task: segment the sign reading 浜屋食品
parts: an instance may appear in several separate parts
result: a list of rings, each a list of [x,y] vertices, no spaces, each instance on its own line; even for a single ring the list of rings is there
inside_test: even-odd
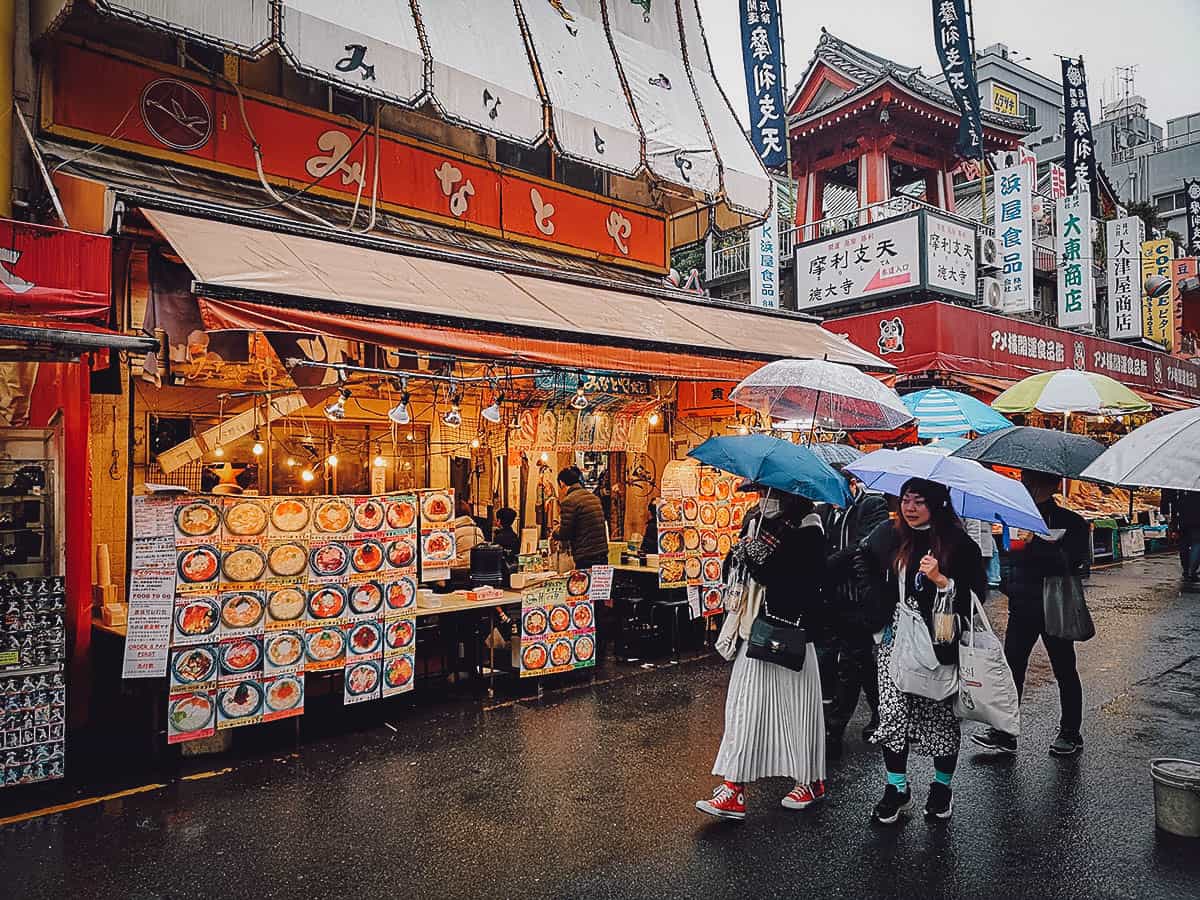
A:
[[[961,114],[957,151],[960,157],[979,160],[983,147],[983,134],[979,93],[969,39],[969,32],[965,9],[965,0],[932,0],[933,20],[935,46],[947,85]]]
[[[1078,328],[1089,329],[1093,327],[1094,280],[1092,275],[1091,204],[1090,195],[1085,191],[1081,193],[1072,193],[1056,202],[1056,221],[1058,232],[1058,325],[1063,328]]]
[[[1145,224],[1139,217],[1125,217],[1108,221],[1106,228],[1108,301],[1109,320],[1108,333],[1110,338],[1140,338],[1142,334],[1142,318],[1140,249],[1144,240]]]
[[[773,208],[765,221],[760,225],[752,228],[749,233],[748,259],[751,276],[751,290],[750,299],[751,305],[760,308],[779,309],[779,269],[777,233],[779,229]]]
[[[1033,265],[1032,175],[1030,166],[1020,164],[997,171],[995,175],[996,197],[994,212],[995,237],[999,246],[1003,308],[1008,313],[1030,312],[1033,308],[1034,271]]]
[[[1184,189],[1186,202],[1187,256],[1200,256],[1200,179],[1184,180]]]
[[[767,170],[780,170],[786,168],[787,154],[786,144],[787,134],[784,90],[785,76],[778,0],[737,0],[741,30],[743,60],[749,108],[750,140]]]
[[[1064,97],[1066,190],[1068,194],[1087,192],[1094,193],[1096,189],[1096,164],[1094,152],[1095,147],[1087,91],[1086,74],[1081,56],[1079,60],[1062,59],[1062,80]]]
[[[1144,293],[1143,304],[1143,336],[1169,350],[1174,347],[1174,318],[1170,293],[1166,291],[1156,298]],[[1143,284],[1151,275],[1159,275],[1169,280],[1171,276],[1171,263],[1175,256],[1174,240],[1168,238],[1158,238],[1144,242],[1141,247],[1141,273]]]

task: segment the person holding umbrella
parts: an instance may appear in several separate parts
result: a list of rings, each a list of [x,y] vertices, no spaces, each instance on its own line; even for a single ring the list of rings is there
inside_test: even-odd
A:
[[[986,597],[986,576],[978,545],[968,536],[955,510],[948,487],[923,478],[909,478],[899,490],[900,515],[896,522],[880,524],[860,547],[855,564],[869,627],[878,629],[879,724],[872,739],[883,748],[886,777],[885,793],[872,812],[874,823],[892,825],[914,805],[908,778],[908,757],[912,744],[933,758],[935,773],[924,811],[930,820],[949,820],[953,811],[952,779],[957,765],[961,735],[950,697],[938,700],[899,689],[891,667],[895,638],[901,623],[901,603],[918,612],[940,664],[957,666],[957,618],[971,616],[971,593]]]
[[[1049,537],[1031,536],[1023,548],[1011,550],[1009,571],[1001,586],[1009,601],[1009,618],[1003,648],[1020,697],[1032,649],[1040,638],[1047,652],[1059,688],[1061,712],[1059,733],[1048,749],[1053,756],[1070,756],[1079,753],[1083,747],[1081,732],[1083,699],[1081,682],[1077,669],[1074,642],[1046,633],[1044,595],[1046,578],[1054,576],[1083,576],[1091,560],[1090,532],[1086,521],[1076,513],[1058,506],[1053,498],[1061,483],[1061,475],[1023,469],[1022,478],[1050,530]],[[974,743],[986,749],[1012,754],[1016,753],[1017,737],[994,729],[971,736]]]

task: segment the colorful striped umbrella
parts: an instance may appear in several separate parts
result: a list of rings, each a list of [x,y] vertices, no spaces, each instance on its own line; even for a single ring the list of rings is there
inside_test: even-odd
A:
[[[1149,411],[1152,406],[1131,390],[1110,377],[1096,373],[1072,370],[1041,373],[1025,378],[1003,393],[992,404],[992,408],[1003,413],[1026,413],[1035,410],[1048,413],[1124,414]]]
[[[1003,416],[980,401],[964,393],[937,388],[913,392],[901,398],[907,408],[919,422],[918,437],[923,438],[941,438],[964,435],[971,432],[981,435],[1012,427],[1012,423]]]

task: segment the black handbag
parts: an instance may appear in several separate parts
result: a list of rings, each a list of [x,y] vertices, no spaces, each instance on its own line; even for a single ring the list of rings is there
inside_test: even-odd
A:
[[[771,616],[765,599],[752,625],[746,651],[747,657],[776,664],[795,671],[801,671],[804,665],[808,641],[806,630],[800,626],[800,621],[792,622]]]
[[[1076,575],[1046,576],[1043,583],[1043,609],[1046,634],[1066,640],[1084,642],[1095,636],[1096,629],[1086,602],[1082,580]]]

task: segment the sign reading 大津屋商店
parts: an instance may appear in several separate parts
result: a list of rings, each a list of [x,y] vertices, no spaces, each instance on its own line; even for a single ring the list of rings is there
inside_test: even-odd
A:
[[[1141,268],[1139,258],[1141,245],[1144,241],[1145,227],[1143,220],[1135,216],[1111,220],[1106,224],[1107,266],[1109,324],[1108,333],[1110,338],[1133,338],[1142,336],[1142,299]]]
[[[881,297],[924,289],[965,298],[974,298],[976,293],[975,229],[948,218],[922,211],[845,232],[825,240],[800,245],[795,248],[795,266],[797,289],[797,309],[803,311],[840,304],[866,298]]]

